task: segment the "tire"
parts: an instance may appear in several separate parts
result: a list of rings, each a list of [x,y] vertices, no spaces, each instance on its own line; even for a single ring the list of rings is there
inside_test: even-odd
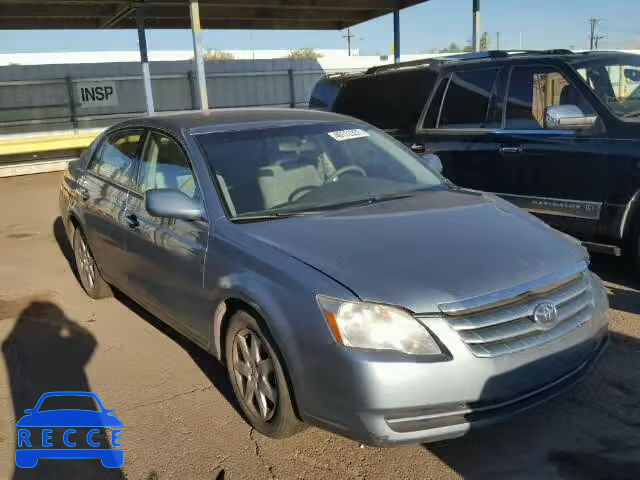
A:
[[[113,295],[110,287],[103,278],[99,270],[81,227],[77,227],[74,232],[73,243],[74,258],[79,279],[82,286],[88,296],[94,299],[106,298]]]
[[[305,424],[300,421],[296,415],[283,363],[275,348],[275,343],[262,323],[245,311],[241,310],[232,315],[225,337],[225,360],[230,381],[237,401],[248,423],[256,430],[266,436],[273,438],[284,438],[292,436],[305,428]]]

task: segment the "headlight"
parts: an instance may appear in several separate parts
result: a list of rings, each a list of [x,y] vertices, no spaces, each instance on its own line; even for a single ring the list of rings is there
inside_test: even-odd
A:
[[[405,311],[395,308],[377,304],[345,301],[318,295],[317,300],[322,312],[333,335],[338,343],[350,347],[383,350],[393,350],[416,355],[431,355],[441,353],[441,349],[423,325]]]

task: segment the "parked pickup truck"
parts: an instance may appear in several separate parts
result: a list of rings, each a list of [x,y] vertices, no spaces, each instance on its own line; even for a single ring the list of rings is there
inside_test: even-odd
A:
[[[581,239],[589,249],[619,255],[625,251],[640,265],[640,56],[621,52],[592,52],[576,53],[566,50],[539,52],[485,52],[477,54],[458,55],[372,68],[360,74],[330,76],[318,82],[310,99],[310,107],[324,109],[357,117],[385,130],[419,153],[430,152],[440,157],[444,175],[461,186],[495,193],[538,216],[554,227]]]

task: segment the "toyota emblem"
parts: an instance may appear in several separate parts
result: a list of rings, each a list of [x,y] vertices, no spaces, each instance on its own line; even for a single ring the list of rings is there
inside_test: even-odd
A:
[[[552,303],[546,302],[537,305],[533,311],[533,319],[543,330],[548,330],[556,326],[559,320],[557,309]]]

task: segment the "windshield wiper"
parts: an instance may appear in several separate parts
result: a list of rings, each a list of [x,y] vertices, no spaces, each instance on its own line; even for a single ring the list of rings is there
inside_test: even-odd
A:
[[[297,216],[303,216],[318,213],[317,209],[316,211],[305,211],[283,212],[279,212],[259,214],[253,214],[237,216],[232,218],[231,220],[236,223],[262,221],[281,219]]]
[[[636,110],[622,115],[622,118],[630,118],[638,116],[640,116],[640,110]]]

